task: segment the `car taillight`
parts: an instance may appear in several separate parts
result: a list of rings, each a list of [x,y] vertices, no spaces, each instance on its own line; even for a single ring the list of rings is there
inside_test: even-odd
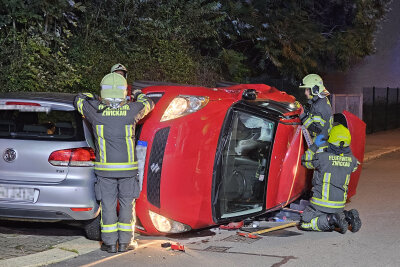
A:
[[[81,148],[76,148],[60,150],[55,151],[51,153],[48,160],[51,165],[58,166],[62,166],[83,167],[87,167],[94,166],[95,156],[93,149],[88,147],[83,147]]]

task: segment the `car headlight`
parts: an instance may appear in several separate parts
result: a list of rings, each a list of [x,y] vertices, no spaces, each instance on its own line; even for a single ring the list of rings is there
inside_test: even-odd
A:
[[[179,233],[186,232],[191,230],[191,227],[182,223],[169,219],[163,216],[151,211],[149,211],[149,215],[155,228],[160,232],[167,233]]]
[[[197,111],[204,107],[209,101],[209,97],[203,96],[193,96],[182,95],[175,97],[171,102],[168,107],[165,111],[161,119],[161,122],[174,119]]]

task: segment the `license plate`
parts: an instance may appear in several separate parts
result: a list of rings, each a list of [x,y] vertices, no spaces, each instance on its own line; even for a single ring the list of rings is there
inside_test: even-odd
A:
[[[26,201],[31,202],[35,201],[34,200],[35,190],[32,188],[9,187],[8,187],[0,185],[0,199],[3,200]]]

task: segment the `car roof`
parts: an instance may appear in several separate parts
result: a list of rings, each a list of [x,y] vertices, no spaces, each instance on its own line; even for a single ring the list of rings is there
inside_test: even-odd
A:
[[[77,94],[68,93],[48,92],[8,92],[6,93],[0,93],[0,99],[15,99],[28,100],[47,101],[63,103],[69,104],[73,104],[74,99]]]

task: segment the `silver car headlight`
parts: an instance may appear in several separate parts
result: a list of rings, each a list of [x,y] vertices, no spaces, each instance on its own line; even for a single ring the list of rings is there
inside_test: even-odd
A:
[[[179,233],[186,232],[191,230],[191,227],[182,223],[167,218],[163,216],[149,210],[149,215],[154,226],[159,232],[168,233]]]
[[[160,122],[170,120],[187,115],[188,114],[196,112],[205,106],[206,106],[209,101],[209,97],[205,96],[195,96],[181,95],[174,98],[169,105],[165,111]]]

